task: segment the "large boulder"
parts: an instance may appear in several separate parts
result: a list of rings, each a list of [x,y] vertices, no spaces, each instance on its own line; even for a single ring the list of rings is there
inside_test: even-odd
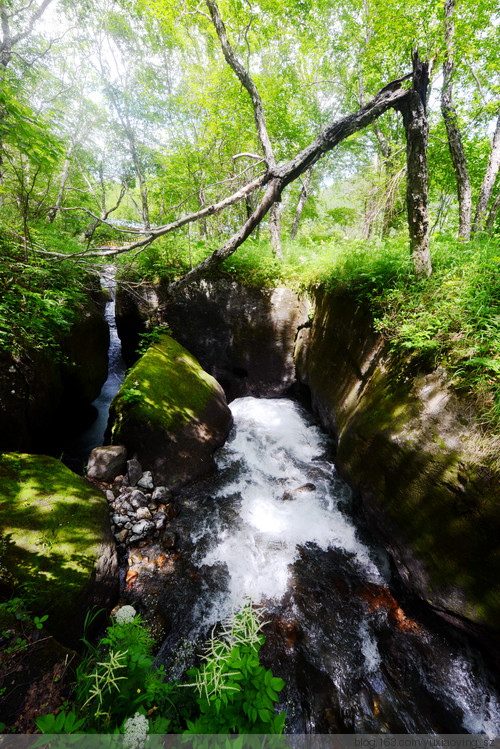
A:
[[[28,595],[33,612],[40,616],[48,614],[47,628],[63,643],[74,645],[81,635],[84,618],[88,610],[94,606],[111,608],[118,594],[119,577],[116,550],[110,529],[107,502],[103,494],[84,479],[74,474],[56,459],[46,456],[12,453],[3,453],[0,458],[0,596],[9,597],[20,585]]]
[[[496,445],[484,438],[474,421],[472,408],[454,393],[444,370],[416,370],[400,356],[396,358],[385,339],[375,330],[370,312],[344,292],[329,294],[319,289],[312,330],[303,329],[297,341],[296,358],[299,379],[310,388],[312,403],[323,424],[337,439],[337,466],[362,498],[364,511],[371,525],[387,548],[406,584],[444,616],[474,631],[485,626],[500,635],[500,556],[497,548],[500,531],[500,478]]]
[[[232,418],[222,389],[215,379],[204,371],[193,356],[168,335],[163,335],[147,351],[131,370],[111,405],[106,441],[126,446],[129,455],[137,457],[144,469],[152,471],[156,485],[178,487],[210,471],[214,465],[212,456],[215,449],[223,444],[232,423]]]

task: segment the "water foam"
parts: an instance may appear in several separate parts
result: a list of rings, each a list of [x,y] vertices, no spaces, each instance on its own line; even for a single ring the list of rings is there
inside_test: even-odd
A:
[[[290,566],[299,556],[301,546],[312,543],[324,550],[330,547],[340,548],[352,556],[356,563],[362,566],[371,579],[379,579],[379,574],[368,549],[359,539],[351,522],[339,509],[339,499],[346,499],[336,494],[331,481],[334,468],[324,455],[327,448],[326,438],[319,429],[307,422],[305,412],[296,404],[287,400],[264,401],[247,396],[231,404],[235,426],[227,444],[216,457],[220,469],[227,469],[236,461],[240,466],[239,478],[225,483],[216,495],[216,501],[222,502],[230,496],[238,516],[230,528],[219,529],[217,542],[199,562],[207,565],[226,564],[229,574],[228,602],[235,608],[249,595],[256,603],[267,600],[280,601],[290,583]]]

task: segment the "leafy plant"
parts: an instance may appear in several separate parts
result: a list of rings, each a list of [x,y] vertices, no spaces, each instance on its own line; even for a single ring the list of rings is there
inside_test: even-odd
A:
[[[282,733],[285,719],[285,711],[276,716],[273,709],[285,682],[273,676],[271,670],[266,670],[259,662],[259,651],[265,639],[261,633],[262,624],[251,606],[245,606],[241,612],[233,616],[225,623],[221,635],[216,638],[213,633],[206,650],[203,664],[198,668],[191,669],[187,675],[195,680],[190,686],[196,688],[199,716],[194,720],[187,720],[188,733],[197,734],[212,733],[255,733],[259,734]]]
[[[286,714],[275,715],[274,708],[284,682],[260,665],[259,652],[264,639],[258,615],[251,606],[246,606],[225,623],[218,638],[212,633],[201,666],[188,671],[190,684],[166,683],[163,666],[155,670],[151,654],[152,638],[139,616],[121,623],[114,621],[96,648],[86,641],[87,653],[77,670],[73,711],[43,716],[36,721],[42,733],[126,733],[139,727],[143,733],[147,721],[148,733],[282,733]]]

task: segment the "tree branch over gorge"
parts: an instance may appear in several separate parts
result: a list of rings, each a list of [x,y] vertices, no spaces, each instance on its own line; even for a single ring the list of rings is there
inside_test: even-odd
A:
[[[197,212],[189,214],[164,226],[151,230],[140,240],[115,248],[104,247],[72,254],[72,257],[110,257],[148,246],[157,239],[187,224],[220,212],[226,208],[233,205],[267,184],[265,193],[256,209],[242,226],[224,245],[213,252],[210,256],[180,279],[172,284],[172,289],[178,289],[200,278],[209,270],[213,269],[235,252],[262,220],[275,202],[279,200],[283,189],[305,172],[327,153],[352,134],[366,127],[389,109],[402,104],[412,90],[404,87],[404,83],[413,77],[410,73],[387,84],[366,104],[357,111],[326,126],[312,143],[287,162],[270,169],[228,197]],[[66,257],[61,253],[45,251],[45,254],[57,257]]]
[[[427,170],[426,154],[427,124],[425,105],[426,88],[422,90],[422,80],[428,81],[428,63],[420,61],[415,52],[413,72],[387,83],[368,103],[364,103],[357,111],[327,125],[310,144],[285,163],[277,164],[267,128],[261,96],[249,73],[238,59],[230,43],[216,0],[205,0],[224,58],[247,92],[252,103],[257,134],[264,157],[262,161],[267,170],[226,198],[157,228],[144,227],[136,240],[118,247],[99,247],[74,253],[71,257],[111,257],[135,250],[139,252],[159,238],[195,221],[199,221],[219,213],[265,188],[264,193],[257,206],[237,231],[207,258],[172,285],[171,289],[178,289],[200,278],[234,253],[281,198],[281,191],[309,170],[326,154],[351,135],[368,126],[389,109],[393,108],[403,112],[409,150],[414,148],[414,141],[421,129],[425,130],[419,146],[418,159],[425,162],[419,176],[425,181]],[[410,220],[410,244],[415,255],[417,272],[430,269],[430,261],[426,264],[420,256],[426,245],[428,249],[427,192],[421,178],[417,186],[417,192],[412,199],[422,213],[418,229],[421,235],[416,244],[412,235],[413,225]],[[234,159],[246,156],[255,160],[257,155],[238,153]],[[48,256],[63,257],[61,253],[45,251]],[[411,80],[411,86],[404,85]],[[420,103],[416,110],[414,103]]]

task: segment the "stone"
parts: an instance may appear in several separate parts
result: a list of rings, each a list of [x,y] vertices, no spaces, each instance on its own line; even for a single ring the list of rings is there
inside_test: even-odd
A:
[[[126,521],[126,517],[122,515],[117,514],[113,514],[112,519],[113,523],[117,526],[123,525]]]
[[[154,488],[154,484],[153,477],[151,471],[145,471],[140,479],[137,483],[138,487],[147,491],[152,491]]]
[[[118,286],[116,303],[117,319],[125,358],[131,364],[136,358],[133,353],[138,347],[140,333],[146,332],[146,326],[152,312],[162,321],[168,324],[174,338],[196,357],[202,367],[220,382],[228,400],[247,395],[276,396],[284,394],[296,381],[293,353],[296,334],[300,327],[309,323],[310,305],[305,295],[301,297],[289,288],[262,288],[241,284],[229,278],[216,275],[168,295],[168,306],[164,285],[129,291],[125,285]]]
[[[168,522],[172,520],[178,515],[178,510],[176,506],[172,502],[167,504],[163,504],[159,505],[158,509],[158,513],[163,514]]]
[[[118,543],[123,543],[126,539],[128,535],[129,530],[125,528],[120,531],[116,533],[115,532],[115,537]]]
[[[97,447],[92,450],[90,454],[87,466],[87,477],[104,482],[111,482],[118,474],[122,472],[125,464],[127,451],[123,445],[114,445]]]
[[[144,493],[137,489],[133,491],[129,497],[129,504],[134,508],[143,507],[148,505],[148,501]]]
[[[149,534],[155,530],[155,527],[153,523],[146,520],[142,520],[132,525],[131,529],[132,533],[139,537],[143,537]]]
[[[139,507],[137,510],[136,515],[138,519],[143,520],[150,520],[153,518],[152,517],[151,513],[147,507]]]
[[[130,371],[111,405],[107,434],[113,444],[125,444],[129,453],[136,455],[144,469],[152,473],[155,483],[170,488],[179,488],[185,484],[214,470],[213,452],[225,441],[232,423],[232,417],[222,389],[215,379],[205,372],[191,354],[168,335],[161,335]],[[130,390],[134,390],[135,398],[127,397]]]
[[[115,497],[114,493],[110,490],[106,490],[105,495],[109,503],[110,502],[114,502]]]
[[[166,520],[164,516],[159,516],[155,521],[155,525],[157,530],[161,530],[165,527],[166,523]]]
[[[152,500],[156,502],[167,502],[171,497],[171,491],[164,486],[157,486],[154,490],[152,494]]]
[[[175,532],[170,530],[165,530],[161,535],[160,541],[162,546],[166,550],[170,550],[174,549],[177,540],[177,536]]]
[[[137,458],[133,458],[127,461],[127,473],[129,484],[132,487],[136,486],[141,478],[143,473],[141,465]]]

